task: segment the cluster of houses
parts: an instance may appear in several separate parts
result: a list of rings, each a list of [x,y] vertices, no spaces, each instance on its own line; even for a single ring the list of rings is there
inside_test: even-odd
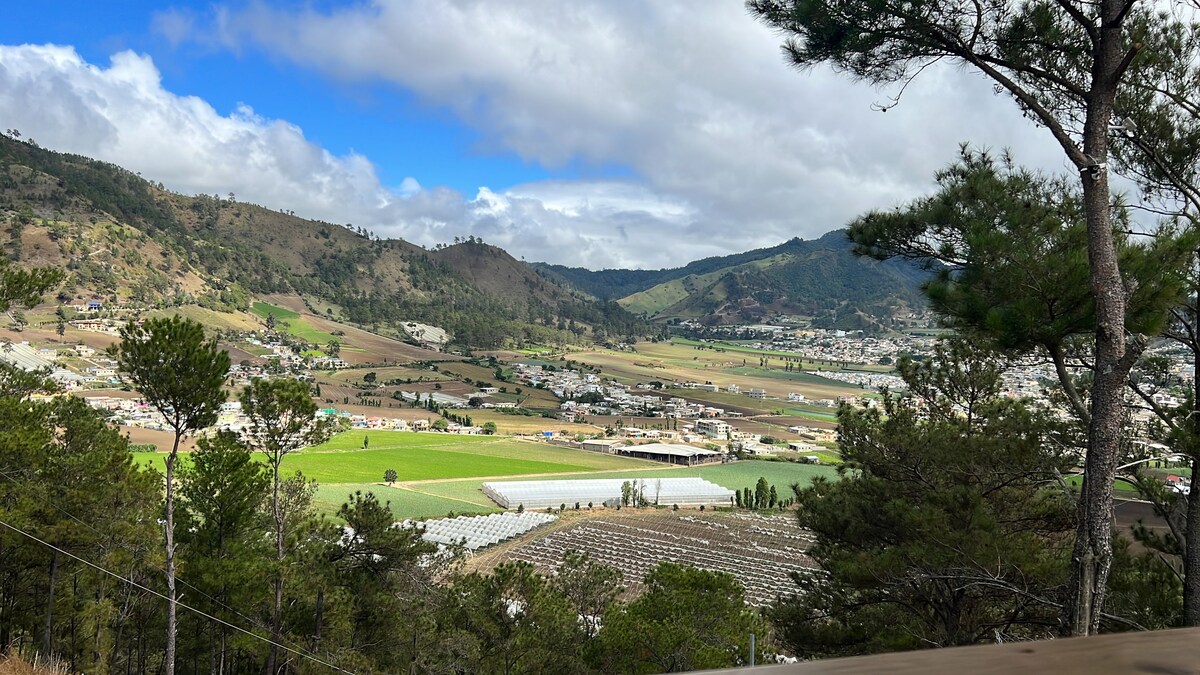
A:
[[[283,367],[289,370],[296,371],[316,369],[321,370],[341,369],[349,367],[347,363],[339,357],[298,353],[291,346],[277,341],[263,342],[255,338],[248,338],[246,342],[257,347],[267,350],[271,353],[263,357],[269,360],[276,361]]]
[[[26,371],[45,370],[50,371],[49,378],[66,391],[74,391],[89,386],[109,386],[120,382],[116,370],[116,362],[105,356],[98,356],[94,349],[83,344],[70,347],[56,348],[47,347],[35,348],[27,342],[5,343],[0,347],[0,359]],[[66,366],[63,362],[66,357],[77,357],[86,361],[73,363],[73,369]]]
[[[899,377],[891,374],[855,371],[832,371],[817,370],[808,372],[808,374],[859,386],[872,391],[878,391],[885,387],[892,391],[898,391],[906,388],[904,381]]]
[[[894,361],[901,354],[921,354],[930,352],[936,339],[931,337],[921,337],[904,335],[887,337],[873,337],[864,335],[861,331],[850,332],[839,330],[815,329],[775,332],[770,340],[750,345],[756,348],[794,353],[802,359],[857,364],[875,364],[885,361]]]
[[[123,426],[165,431],[170,429],[164,417],[154,408],[140,399],[104,396],[86,397],[87,402],[94,408],[108,413],[113,423]],[[343,427],[353,429],[407,431],[429,431],[433,424],[433,418],[407,419],[350,413],[332,408],[317,410],[314,419],[337,419]],[[240,402],[230,401],[222,404],[217,422],[209,431],[221,430],[241,433],[249,427],[249,418],[243,414]],[[483,430],[477,426],[469,426],[447,421],[445,433],[464,434],[482,434]]]

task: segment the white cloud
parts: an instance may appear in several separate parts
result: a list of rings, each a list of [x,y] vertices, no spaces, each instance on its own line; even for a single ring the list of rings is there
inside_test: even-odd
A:
[[[640,212],[690,241],[705,241],[707,255],[771,244],[795,235],[812,237],[842,225],[867,208],[893,205],[928,189],[933,172],[953,159],[963,139],[988,147],[1012,147],[1023,162],[1057,170],[1064,165],[1050,138],[1024,121],[1010,101],[996,96],[983,78],[954,69],[929,69],[907,92],[903,103],[884,115],[871,106],[889,96],[824,69],[799,74],[784,65],[777,35],[750,19],[740,1],[696,3],[685,0],[663,0],[650,3],[583,0],[566,3],[528,3],[521,0],[376,0],[328,11],[279,9],[260,2],[241,9],[218,9],[210,27],[196,37],[239,50],[252,46],[347,82],[385,80],[414,93],[430,105],[447,107],[481,134],[485,148],[511,152],[551,168],[578,161],[630,166],[640,179],[640,195],[619,213]],[[603,206],[584,199],[599,199],[605,187],[556,184],[522,191],[563,214],[600,221]],[[645,252],[678,243],[641,228]],[[664,257],[682,263],[690,249],[681,249]],[[662,213],[665,204],[677,205],[680,216]],[[571,257],[568,251],[546,256]]]
[[[1059,170],[1063,163],[1049,138],[1023,120],[1010,101],[996,96],[983,79],[954,69],[929,69],[908,91],[902,104],[884,115],[871,107],[888,96],[823,69],[800,74],[784,66],[776,34],[752,21],[738,1],[696,4],[685,0],[627,3],[604,0],[532,4],[516,0],[377,0],[329,11],[277,9],[258,2],[235,9],[218,6],[211,14],[167,13],[155,18],[155,28],[171,41],[204,40],[232,50],[260,49],[345,82],[389,82],[412,93],[423,104],[450,110],[477,133],[482,151],[512,154],[547,167],[616,165],[630,168],[635,179],[552,181],[526,185],[481,187],[473,197],[407,178],[395,189],[381,185],[371,160],[361,155],[333,156],[285,121],[262,119],[246,106],[223,116],[203,101],[166,92],[149,57],[119,53],[107,69],[85,63],[68,47],[0,47],[0,115],[44,144],[113,160],[183,191],[237,193],[241,198],[428,244],[472,233],[527,258],[597,267],[681,265],[691,259],[771,245],[793,236],[816,237],[869,208],[890,206],[929,189],[933,172],[954,158],[959,141],[1014,149],[1022,162]]]
[[[474,234],[528,258],[597,265],[666,264],[676,258],[666,255],[638,255],[638,249],[612,246],[615,229],[629,222],[653,229],[665,200],[637,187],[610,184],[526,185],[509,195],[482,188],[473,200],[447,188],[425,189],[411,176],[394,190],[383,187],[370,160],[358,153],[337,157],[305,138],[301,129],[284,121],[264,119],[245,105],[224,116],[200,99],[175,95],[162,87],[158,71],[149,57],[127,52],[117,53],[106,69],[85,62],[72,48],[57,46],[0,46],[0,114],[6,128],[15,128],[47,147],[93,156],[122,165],[183,193],[238,194],[238,198],[328,221],[367,227],[383,236],[396,236],[427,245],[448,241],[457,235]],[[548,207],[537,198],[539,189],[555,197]],[[583,200],[581,207],[566,206],[571,198]]]

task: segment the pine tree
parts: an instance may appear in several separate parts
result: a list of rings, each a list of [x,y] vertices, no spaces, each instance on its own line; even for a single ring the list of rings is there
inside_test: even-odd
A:
[[[164,532],[168,597],[166,651],[164,667],[166,675],[174,675],[176,651],[176,605],[174,519],[175,469],[180,443],[184,436],[214,424],[226,397],[222,387],[230,367],[229,354],[218,347],[215,340],[206,340],[202,326],[192,320],[172,317],[146,320],[141,326],[130,322],[121,331],[121,341],[112,350],[120,369],[149,404],[161,413],[173,434],[173,446],[166,459],[166,507]]]

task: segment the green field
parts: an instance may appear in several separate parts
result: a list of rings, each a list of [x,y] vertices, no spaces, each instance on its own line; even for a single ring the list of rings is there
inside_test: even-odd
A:
[[[699,467],[685,467],[613,472],[594,475],[549,475],[538,478],[571,480],[597,478],[635,478],[652,481],[656,478],[699,476],[724,487],[734,490],[754,486],[759,477],[764,477],[782,494],[790,494],[790,487],[794,482],[806,486],[816,476],[836,477],[836,470],[831,467],[782,462],[750,460],[724,464]],[[491,504],[481,491],[481,480],[465,480],[423,484],[417,487],[423,491],[445,497],[483,504]],[[457,502],[460,510],[470,508],[468,504]]]
[[[855,387],[844,382],[838,381],[801,371],[787,371],[771,368],[765,368],[757,366],[740,366],[725,370],[729,373],[757,377],[764,377],[802,383],[841,387]]]
[[[354,490],[373,491],[382,499],[391,501],[394,514],[402,518],[416,518],[443,515],[448,512],[489,512],[496,509],[477,489],[482,479],[524,475],[536,476],[569,472],[587,474],[598,471],[632,471],[661,465],[648,461],[513,440],[506,437],[469,436],[429,433],[353,430],[339,434],[324,444],[288,455],[281,466],[286,474],[298,471],[319,483],[317,502],[322,511],[332,515]],[[397,470],[398,483],[451,479],[470,479],[475,489],[475,495],[444,494],[433,488],[447,483],[418,483],[393,487],[379,485],[388,469]],[[139,460],[163,472],[165,464],[165,454],[138,455]],[[363,449],[363,438],[368,439],[368,449]],[[455,496],[473,503],[455,501]]]
[[[350,494],[356,491],[373,492],[381,502],[387,502],[396,519],[420,519],[445,516],[452,512],[456,514],[482,514],[500,511],[495,505],[474,505],[453,499],[419,493],[398,487],[369,483],[362,484],[328,484],[319,486],[314,502],[320,512],[332,515],[336,514],[341,505],[347,501]]]
[[[334,341],[344,342],[344,338],[340,338],[328,332],[319,330],[310,324],[297,312],[263,302],[255,302],[251,309],[252,313],[265,319],[269,315],[273,315],[280,323],[280,327],[286,327],[286,332],[291,335],[313,344],[324,345]]]
[[[784,414],[794,416],[830,422],[836,422],[837,418],[836,409],[814,406],[791,406],[783,409]]]
[[[397,519],[437,517],[450,513],[487,513],[499,510],[479,489],[484,479],[539,479],[638,478],[652,480],[657,477],[699,476],[733,490],[753,485],[761,475],[785,494],[792,483],[808,484],[816,476],[836,476],[834,468],[782,462],[746,461],[698,467],[668,467],[660,463],[512,440],[504,437],[459,436],[428,433],[353,430],[338,435],[325,444],[289,455],[282,465],[287,474],[299,470],[319,484],[315,502],[320,511],[332,516],[353,491],[373,492],[383,501],[389,502]],[[162,472],[165,454],[137,456]],[[394,487],[381,484],[385,470],[396,469],[399,479]],[[369,449],[362,450],[363,437],[368,439]]]
[[[251,308],[251,312],[260,317],[266,319],[268,316],[273,314],[277,320],[290,320],[297,319],[301,316],[297,312],[263,302],[255,302]]]
[[[759,349],[731,341],[722,341],[706,342],[685,338],[676,337],[671,339],[672,344],[692,346],[702,346],[709,349],[763,356],[785,357],[802,360],[806,366],[818,365],[824,370],[840,370],[864,372],[890,372],[895,369],[891,366],[871,364],[854,364],[844,369],[838,362],[822,359],[814,359],[792,352]]]

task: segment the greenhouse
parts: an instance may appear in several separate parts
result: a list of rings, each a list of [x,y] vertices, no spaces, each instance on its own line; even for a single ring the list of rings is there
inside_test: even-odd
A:
[[[513,538],[557,519],[557,517],[549,514],[529,512],[530,513],[500,513],[483,516],[464,516],[426,521],[422,523],[411,521],[405,521],[400,525],[406,527],[423,526],[424,530],[422,538],[426,541],[443,545],[461,545],[472,551]]]
[[[591,503],[597,506],[621,501],[623,483],[635,483],[648,502],[664,505],[729,505],[734,496],[733,491],[698,477],[677,477],[673,478],[627,478],[563,480],[484,482],[482,487],[484,493],[502,507],[534,509]]]

